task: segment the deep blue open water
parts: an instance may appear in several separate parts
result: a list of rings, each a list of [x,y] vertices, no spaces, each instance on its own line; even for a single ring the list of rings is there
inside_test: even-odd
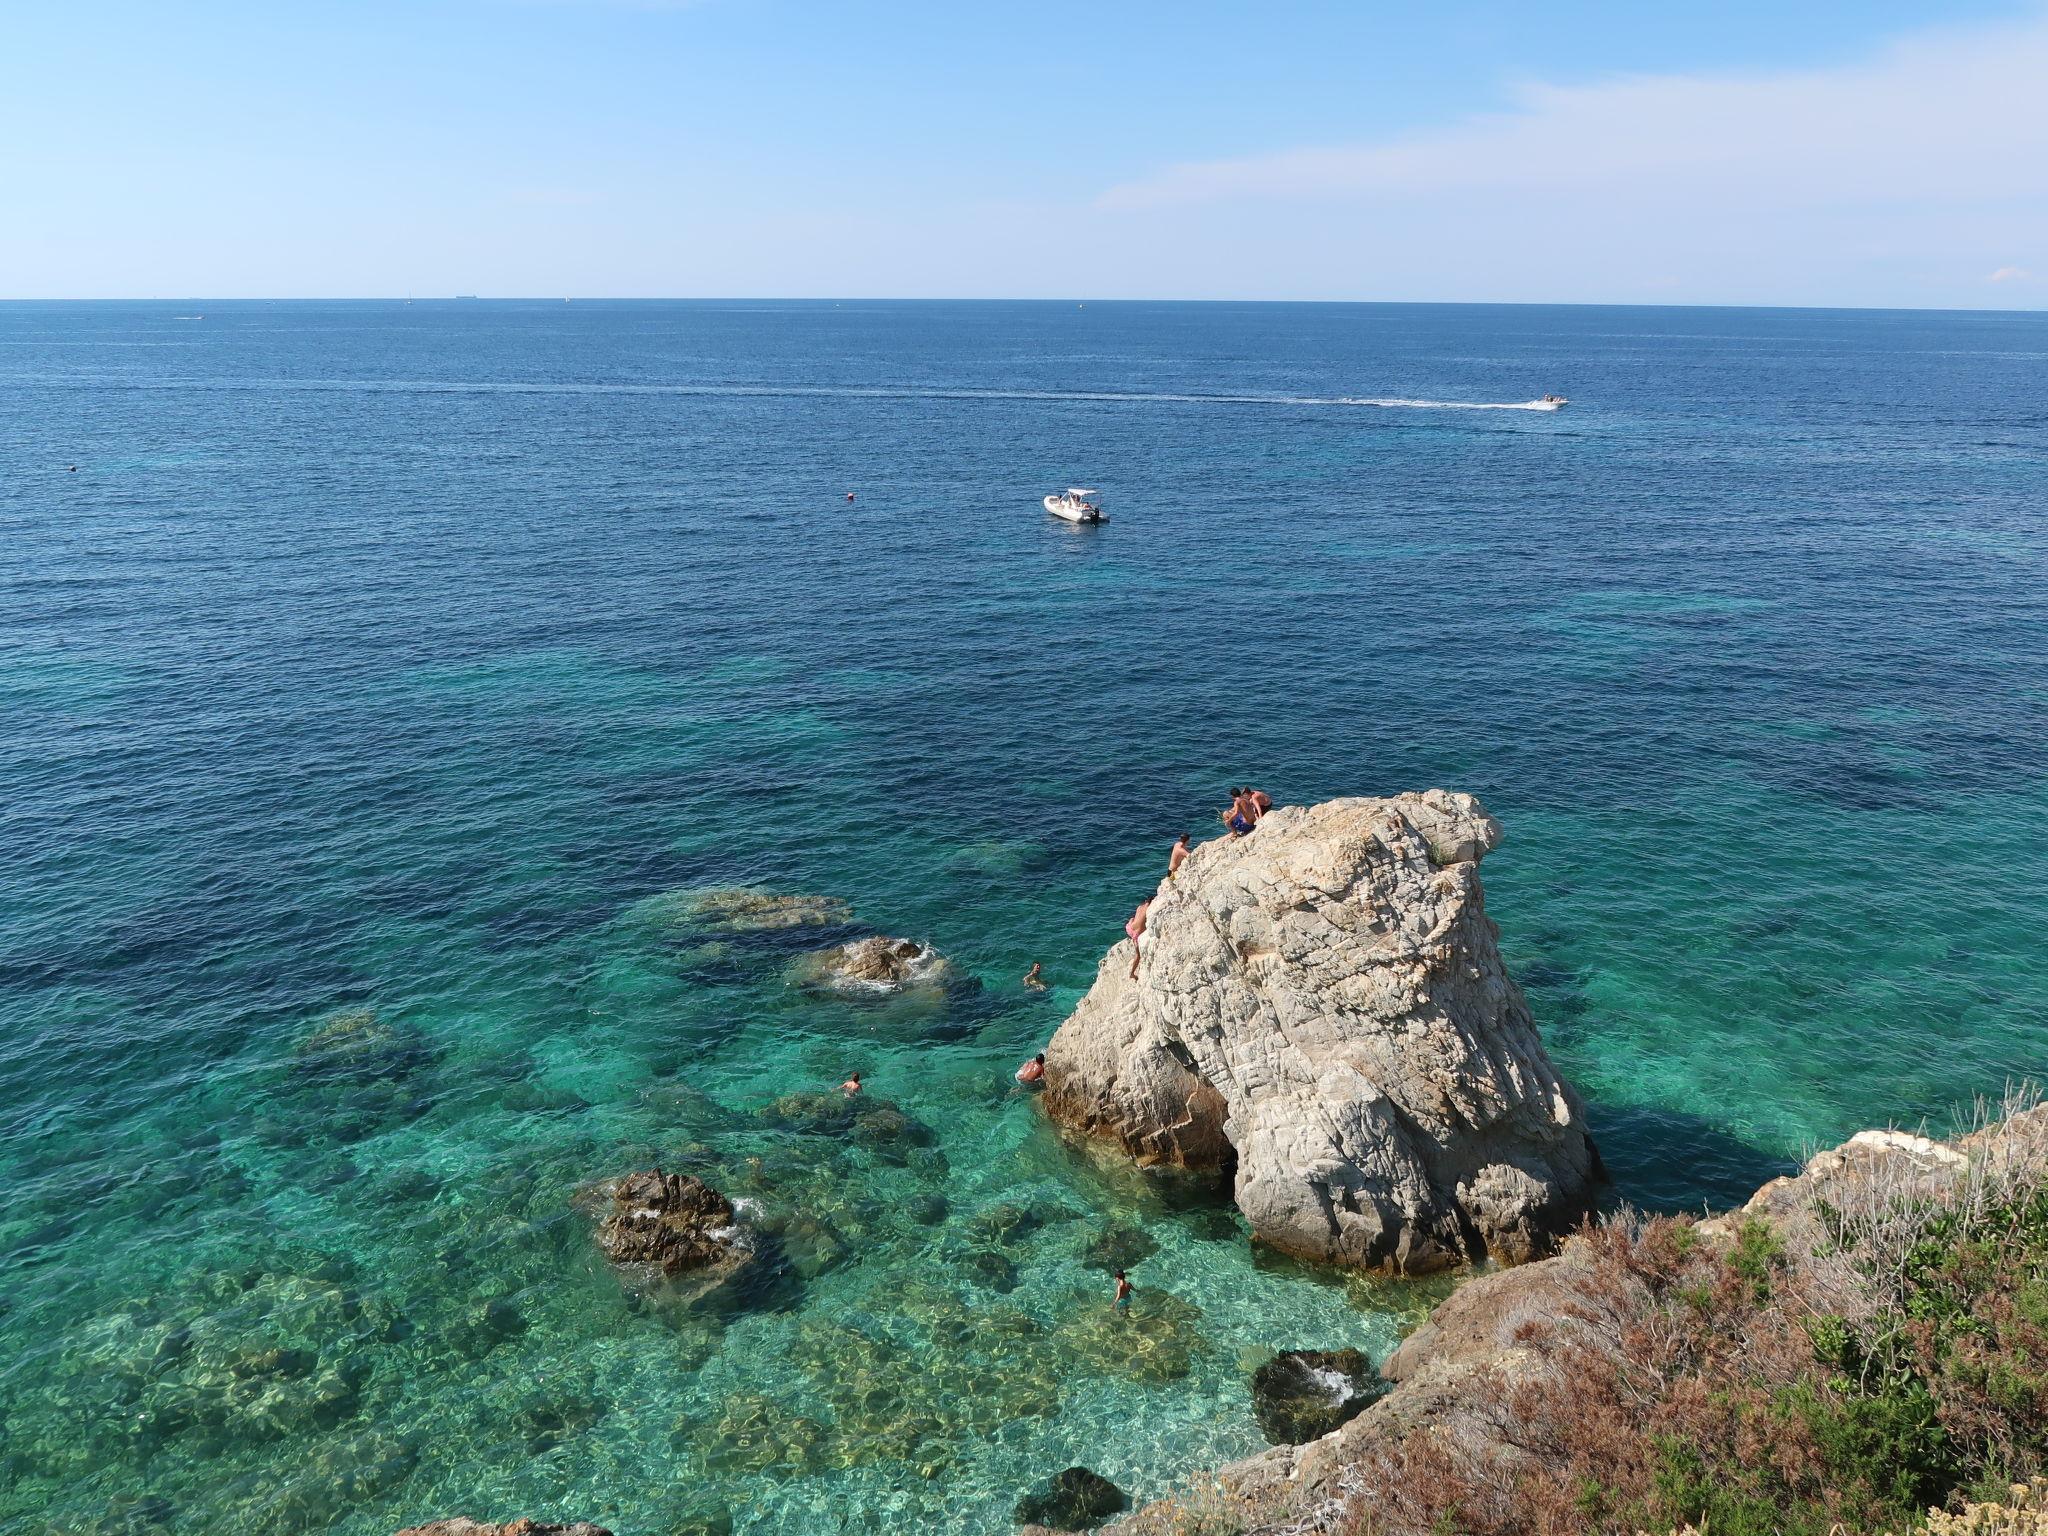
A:
[[[1554,1055],[1587,1096],[1619,1196],[1663,1209],[1737,1198],[1808,1149],[1867,1124],[1935,1118],[2048,1062],[2048,315],[1208,304],[210,303],[0,306],[0,1531],[381,1533],[430,1515],[578,1515],[643,1533],[1001,1531],[1022,1482],[1082,1460],[1142,1497],[1259,1443],[1244,1380],[1273,1347],[1390,1344],[1425,1295],[1262,1259],[1215,1201],[1062,1146],[1008,1077],[1072,1005],[1181,828],[1208,833],[1222,788],[1249,778],[1285,801],[1443,785],[1478,792],[1510,834],[1486,868],[1489,904]],[[784,1233],[782,1277],[738,1302],[683,1312],[635,1304],[595,1255],[575,1187],[654,1158],[698,1169]],[[982,984],[922,1002],[819,1001],[787,981],[803,950],[859,930],[928,940]],[[708,932],[680,893],[742,885],[843,899],[849,926],[765,935]],[[932,1135],[848,1140],[762,1110],[857,1069]],[[1038,498],[1069,483],[1104,486],[1113,522],[1078,530],[1045,517]],[[1107,1253],[1141,1252],[1132,1314],[1107,1308]],[[1044,996],[1016,984],[1034,958],[1057,984]],[[1486,409],[1552,392],[1563,412]]]

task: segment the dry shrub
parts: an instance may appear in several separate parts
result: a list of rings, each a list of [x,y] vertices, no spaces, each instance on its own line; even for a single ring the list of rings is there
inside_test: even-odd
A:
[[[1810,1220],[1778,1228],[1759,1220],[1737,1221],[1729,1238],[1708,1238],[1688,1219],[1621,1216],[1587,1230],[1572,1303],[1517,1332],[1518,1351],[1493,1368],[1486,1385],[1413,1432],[1367,1446],[1355,1475],[1370,1494],[1353,1501],[1347,1529],[1359,1536],[1570,1536],[1698,1528],[1715,1536],[1828,1536],[1910,1528],[1926,1508],[2048,1469],[2048,1112],[2017,1104],[2004,1129],[1966,1143],[1967,1158],[1849,1160],[1835,1172]]]

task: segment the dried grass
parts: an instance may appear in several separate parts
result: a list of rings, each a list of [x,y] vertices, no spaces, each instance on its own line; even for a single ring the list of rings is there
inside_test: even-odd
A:
[[[1722,1221],[1711,1238],[1689,1220],[1624,1213],[1584,1232],[1583,1276],[1569,1305],[1517,1329],[1518,1362],[1493,1370],[1486,1389],[1417,1431],[1370,1444],[1352,1471],[1358,1489],[1339,1528],[1351,1536],[1619,1536],[1698,1525],[1702,1536],[1841,1536],[1913,1525],[1916,1508],[2048,1466],[2048,1112],[2030,1087],[1977,1110],[1959,1151],[1903,1137],[1814,1165],[1823,1201],[1780,1222]],[[2005,1533],[1987,1514],[1955,1532]]]

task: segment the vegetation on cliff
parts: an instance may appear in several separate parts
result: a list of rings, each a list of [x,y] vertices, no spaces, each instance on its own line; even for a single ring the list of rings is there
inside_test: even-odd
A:
[[[1809,1536],[1928,1529],[1929,1511],[1950,1511],[1940,1529],[1974,1529],[1966,1505],[2011,1505],[2015,1486],[2048,1471],[2048,1120],[2039,1108],[1952,1147],[1921,1142],[1939,1158],[1896,1151],[1841,1161],[1824,1179],[1781,1181],[1794,1196],[1774,1201],[1768,1188],[1739,1216],[1716,1222],[1626,1216],[1586,1230],[1571,1304],[1517,1330],[1522,1364],[1493,1371],[1488,1436],[1436,1433],[1426,1419],[1364,1440],[1342,1483],[1352,1492],[1334,1529],[1358,1536],[1461,1532],[1474,1536],[1698,1530],[1721,1536]]]

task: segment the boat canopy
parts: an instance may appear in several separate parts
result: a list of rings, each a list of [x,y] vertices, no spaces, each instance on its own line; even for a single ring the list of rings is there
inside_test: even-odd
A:
[[[1083,488],[1069,488],[1066,493],[1068,496],[1083,500],[1100,494],[1099,490]]]

